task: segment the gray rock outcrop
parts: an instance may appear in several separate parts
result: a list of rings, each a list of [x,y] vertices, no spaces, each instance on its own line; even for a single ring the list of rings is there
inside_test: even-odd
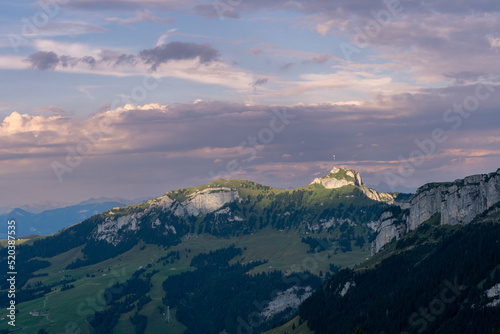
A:
[[[109,243],[116,245],[122,241],[124,235],[128,232],[135,232],[140,228],[141,218],[154,211],[169,212],[178,217],[183,217],[205,215],[217,211],[226,204],[240,199],[238,190],[225,187],[211,187],[206,189],[192,193],[182,202],[172,198],[167,194],[158,198],[148,201],[149,207],[143,211],[121,216],[116,216],[113,210],[108,212],[109,215],[103,223],[99,224],[93,238],[97,240],[104,240]],[[162,222],[157,219],[151,223],[152,228],[162,228],[164,234],[177,233],[174,227],[167,224],[167,222]]]
[[[396,216],[396,210],[391,208],[382,213],[377,225],[377,235],[372,245],[372,254],[376,253],[386,244],[395,238],[396,240],[405,234],[415,229],[438,212],[441,216],[440,225],[447,225],[468,224],[476,217],[500,201],[500,168],[496,172],[488,174],[474,175],[453,182],[443,183],[430,183],[420,187],[410,200],[409,208]]]
[[[319,184],[323,186],[327,189],[335,189],[350,185],[358,187],[367,197],[373,200],[380,201],[392,204],[395,198],[390,194],[386,193],[380,193],[372,189],[367,187],[363,184],[362,179],[360,175],[357,171],[350,169],[340,168],[334,167],[329,174],[323,177],[316,178],[309,184]]]

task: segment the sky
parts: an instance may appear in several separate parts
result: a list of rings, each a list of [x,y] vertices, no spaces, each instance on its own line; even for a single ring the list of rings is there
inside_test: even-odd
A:
[[[37,1],[1,1],[0,37],[0,206],[50,201],[77,202],[93,197],[116,196],[131,198],[162,195],[169,190],[204,184],[220,177],[246,179],[280,188],[295,188],[309,184],[316,177],[324,175],[333,167],[333,154],[337,165],[359,170],[365,183],[383,191],[412,191],[427,182],[450,181],[473,174],[495,172],[500,166],[500,2],[493,0],[272,0],[43,0]]]

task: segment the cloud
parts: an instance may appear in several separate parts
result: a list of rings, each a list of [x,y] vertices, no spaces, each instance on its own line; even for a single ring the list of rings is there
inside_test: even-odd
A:
[[[381,29],[380,33],[370,38],[371,48],[378,49],[381,54],[380,58],[389,59],[396,63],[401,63],[409,67],[417,79],[423,82],[437,82],[450,77],[449,73],[469,73],[469,77],[475,80],[479,77],[491,74],[498,76],[500,72],[495,64],[498,56],[491,46],[491,41],[489,34],[493,31],[500,31],[500,14],[493,13],[470,14],[465,17],[448,14],[436,13],[432,15],[422,14],[407,15]],[[408,38],[408,32],[411,32],[411,38]]]
[[[74,67],[79,63],[83,63],[87,65],[92,68],[96,65],[97,61],[94,57],[90,56],[85,56],[78,58],[73,57],[64,55],[60,56],[53,52],[39,51],[29,56],[26,61],[30,63],[32,67],[38,70],[44,71],[49,70],[55,70],[59,64],[63,67]]]
[[[273,1],[256,0],[239,2],[218,7],[213,4],[202,4],[194,7],[194,13],[206,17],[237,17],[258,11],[293,11],[308,15],[300,21],[308,23],[311,29],[324,36],[334,34],[342,38],[349,38],[352,45],[357,47],[356,40],[368,41],[354,56],[359,56],[353,61],[366,61],[366,57],[375,53],[372,57],[406,65],[417,82],[425,84],[453,80],[463,82],[462,72],[473,74],[468,84],[480,77],[489,75],[500,77],[500,71],[496,65],[498,57],[500,22],[500,8],[497,2],[492,0],[473,1],[469,0],[444,0],[420,2],[409,1],[321,0],[300,0],[296,1],[280,0]],[[327,62],[326,58],[309,58],[300,60],[305,64]],[[458,74],[457,78],[452,77],[454,73]]]
[[[239,93],[250,92],[249,86],[255,81],[255,75],[250,71],[225,62],[219,59],[220,53],[208,44],[202,44],[174,42],[133,54],[127,53],[122,50],[114,50],[94,48],[78,43],[74,45],[47,41],[43,43],[37,43],[44,49],[25,58],[21,56],[0,56],[0,68],[7,69],[26,69],[27,65],[40,70],[51,70],[68,73],[79,74],[90,74],[119,77],[136,76],[150,76],[152,68],[157,69],[162,66],[157,76],[162,78],[166,77],[187,80],[204,84],[228,87]],[[66,49],[67,53],[58,53],[54,51],[46,51],[51,46],[62,52]]]
[[[329,60],[334,58],[334,57],[328,54],[319,54],[321,55],[316,55],[309,59],[303,61],[303,64],[308,64],[312,63],[317,64],[322,64],[328,61]]]
[[[263,51],[263,49],[261,48],[250,48],[252,49],[248,50],[248,52],[254,55],[258,55],[262,53]]]
[[[151,65],[151,69],[155,71],[161,63],[167,63],[173,60],[185,60],[199,58],[200,63],[207,64],[217,60],[220,56],[219,51],[213,48],[207,43],[201,44],[181,42],[169,42],[171,43],[161,45],[154,48],[141,51],[139,55],[145,63]]]
[[[384,3],[380,0],[367,2],[363,0],[338,0],[334,1],[328,0],[300,0],[296,1],[282,0],[266,1],[268,0],[255,0],[251,1],[244,1],[233,3],[220,2],[215,2],[211,4],[201,4],[193,6],[193,12],[197,15],[209,18],[218,18],[222,17],[238,19],[243,14],[262,10],[273,11],[280,11],[284,10],[300,12],[306,14],[329,13],[348,12],[370,12],[370,10],[384,8]]]
[[[274,98],[278,97],[285,98],[296,98],[303,101],[307,98],[307,102],[341,102],[359,99],[361,95],[363,100],[368,100],[380,94],[396,94],[404,92],[413,92],[418,90],[419,86],[409,84],[404,81],[395,80],[401,70],[401,66],[397,66],[391,63],[377,64],[359,64],[353,63],[332,66],[330,72],[311,72],[301,74],[297,80],[284,81],[277,79],[272,81],[282,89],[276,90],[268,91],[260,95],[260,98]]]
[[[106,29],[100,26],[93,24],[85,22],[75,21],[49,21],[46,25],[38,26],[37,37],[46,37],[65,36],[69,36],[74,37],[80,35],[94,33],[101,33],[106,31]]]
[[[328,15],[330,19],[335,18],[354,16],[372,18],[372,11],[376,13],[382,10],[387,10],[387,2],[396,7],[404,7],[405,12],[412,13],[449,13],[455,15],[468,15],[473,14],[499,11],[498,3],[493,0],[469,1],[471,0],[443,0],[424,2],[426,3],[407,1],[395,1],[389,2],[381,0],[368,1],[364,0],[298,0],[294,1],[284,0],[276,0],[272,1],[262,0],[255,0],[251,1],[244,1],[232,3],[225,3],[217,6],[217,2],[210,4],[202,4],[194,5],[194,13],[206,17],[214,18],[223,15],[229,15],[237,18],[241,14],[264,10],[271,11],[280,11],[285,10],[298,12],[311,15],[319,14]]]
[[[90,56],[85,56],[83,57],[82,57],[81,61],[84,63],[88,64],[90,67],[94,67],[96,63],[96,59],[94,57]]]
[[[91,11],[99,10],[104,11],[113,11],[115,12],[120,10],[125,11],[133,11],[140,10],[144,8],[153,8],[165,10],[173,10],[185,8],[188,8],[196,3],[196,0],[109,0],[105,1],[93,0],[71,0],[66,5],[67,7],[81,9]]]
[[[64,55],[60,57],[59,56],[60,63],[62,67],[72,67],[76,66],[79,62],[80,60],[77,58],[69,56]],[[55,68],[56,67],[52,68],[55,69]]]
[[[372,12],[376,13],[382,10],[387,10],[387,2],[382,0],[367,1],[363,0],[275,0],[271,1],[265,0],[239,1],[216,1],[209,3],[202,0],[112,0],[105,1],[90,0],[74,0],[65,5],[69,7],[93,11],[97,10],[132,11],[139,13],[145,8],[152,8],[162,10],[189,10],[196,15],[209,18],[227,18],[238,19],[245,14],[265,10],[269,12],[276,11],[293,11],[312,16],[319,15],[326,19],[316,27],[319,33],[327,34],[333,26],[332,20],[339,19],[345,19],[349,17],[357,17],[372,18]],[[499,11],[498,3],[494,0],[473,1],[469,0],[439,0],[435,1],[428,1],[424,3],[412,1],[389,2],[394,6],[398,5],[404,8],[405,13],[416,14],[448,13],[459,16],[465,16],[473,14],[491,13]],[[140,16],[136,14],[136,18]]]
[[[26,114],[21,114],[17,112],[12,112],[9,116],[5,117],[3,121],[0,125],[0,136],[12,144],[14,140],[7,140],[9,136],[13,136],[25,134],[31,134],[33,140],[36,140],[37,136],[43,133],[49,134],[53,138],[63,138],[68,132],[64,130],[67,129],[70,124],[69,120],[60,115],[56,115],[48,117],[42,116],[33,116]],[[31,149],[28,145],[25,149]],[[59,126],[61,131],[58,131]],[[33,145],[34,148],[37,145]]]
[[[321,35],[324,36],[326,36],[335,25],[336,24],[336,20],[329,20],[325,22],[321,22],[316,25],[314,29]]]
[[[85,96],[90,99],[95,99],[94,95],[90,92],[93,90],[103,88],[103,86],[97,85],[81,85],[74,87]]]
[[[205,17],[210,18],[225,18],[236,19],[240,18],[240,13],[239,15],[237,6],[232,6],[228,4],[221,2],[214,2],[211,4],[203,4],[194,6],[193,10],[192,10],[194,14]]]
[[[120,24],[127,24],[134,23],[142,21],[147,21],[157,23],[164,23],[171,24],[175,22],[175,18],[171,17],[161,17],[155,16],[152,12],[148,10],[142,11],[136,11],[134,17],[125,18],[111,17],[105,19],[111,22],[116,22]]]
[[[497,58],[496,39],[500,30],[500,7],[492,1],[457,1],[444,0],[421,3],[412,1],[386,2],[396,4],[394,13],[381,1],[371,1],[364,6],[359,2],[333,1],[324,7],[323,13],[315,12],[303,20],[312,30],[324,36],[331,34],[343,38],[348,38],[355,51],[346,60],[365,62],[379,59],[405,65],[418,83],[442,82],[449,80],[462,80],[464,76],[458,73],[465,73],[473,74],[470,83],[482,76],[494,75],[499,76],[500,72],[494,64]],[[314,8],[313,3],[317,4],[321,1],[313,1],[300,7],[301,12]],[[452,76],[456,72],[461,78],[456,79]],[[342,51],[340,43],[337,50]]]
[[[93,47],[89,45],[81,43],[70,43],[47,39],[36,39],[33,43],[34,48],[38,50],[38,51],[53,52],[59,55],[65,55],[76,58],[80,58],[83,56],[98,56],[102,49],[98,47]]]
[[[279,65],[281,70],[286,70],[288,69],[297,63],[301,63],[305,65],[310,64],[324,64],[330,60],[334,60],[337,62],[343,62],[343,60],[339,58],[329,54],[306,51],[294,49],[283,49],[273,44],[269,45],[261,43],[262,47],[249,49],[247,52],[256,56],[260,56],[260,55],[279,60],[280,62],[287,61],[283,65]]]
[[[57,115],[35,116],[13,112],[0,123],[0,139],[3,143],[0,152],[0,170],[14,172],[12,168],[23,170],[33,165],[51,172],[51,162],[56,161],[64,163],[69,147],[76,150],[92,131],[102,131],[85,161],[71,176],[84,174],[107,186],[109,177],[118,170],[125,175],[148,173],[126,182],[146,182],[141,178],[162,179],[167,168],[169,174],[165,182],[181,179],[185,183],[196,174],[198,184],[209,181],[211,172],[220,173],[229,161],[236,160],[242,170],[242,177],[277,186],[288,186],[291,181],[286,175],[295,174],[292,186],[300,186],[308,183],[312,174],[330,167],[329,157],[334,153],[343,164],[372,173],[369,179],[372,185],[384,181],[384,171],[397,171],[402,159],[406,159],[419,147],[417,143],[432,137],[432,129],[440,128],[446,131],[447,141],[437,145],[411,177],[405,180],[407,186],[417,186],[428,180],[429,175],[440,175],[443,180],[466,175],[469,169],[464,164],[448,176],[443,167],[466,161],[479,169],[494,170],[500,154],[497,125],[490,121],[496,117],[500,97],[493,95],[455,129],[456,122],[447,122],[443,117],[444,113],[476,90],[476,86],[462,86],[443,89],[428,89],[412,94],[399,94],[383,96],[368,102],[338,105],[328,103],[287,107],[206,101],[168,106],[157,104],[123,107],[98,113],[84,120],[68,116],[49,106],[47,112],[56,111]],[[283,128],[264,143],[259,138],[267,138],[271,120],[283,112],[292,116],[286,124],[278,120],[273,126]],[[276,176],[278,157],[287,158],[286,163],[281,165],[282,174]],[[250,138],[257,138],[258,149],[251,144]],[[256,158],[249,161],[251,150],[255,150]],[[214,159],[221,164],[212,166]]]
[[[473,93],[478,81],[499,82],[500,16],[498,2],[481,0],[400,1],[404,10],[369,38],[367,45],[349,62],[338,58],[340,42],[354,42],[358,32],[377,19],[372,14],[387,9],[383,0],[280,0],[222,1],[230,6],[218,10],[208,1],[196,0],[73,0],[64,7],[84,9],[85,21],[108,18],[107,25],[153,22],[164,28],[138,43],[152,42],[149,47],[135,42],[124,48],[113,48],[118,39],[102,46],[85,44],[83,39],[31,39],[30,46],[35,50],[21,56],[0,56],[0,68],[23,69],[119,77],[138,76],[119,83],[129,91],[128,83],[155,70],[158,78],[176,78],[165,84],[165,89],[186,79],[194,83],[195,96],[174,93],[186,91],[183,83],[171,96],[197,102],[160,105],[129,106],[100,112],[86,118],[72,116],[63,109],[52,106],[12,112],[23,104],[0,104],[3,111],[0,127],[0,174],[13,179],[6,187],[19,193],[17,201],[34,189],[48,189],[51,197],[59,188],[61,197],[124,192],[161,193],[176,186],[197,185],[211,180],[208,173],[224,171],[229,162],[236,160],[241,168],[241,177],[281,187],[306,185],[313,174],[323,174],[331,168],[331,155],[336,154],[341,163],[359,169],[372,185],[384,181],[384,171],[397,171],[401,157],[406,158],[419,147],[415,141],[430,138],[433,129],[444,128],[449,139],[435,149],[405,182],[415,187],[425,182],[458,178],[476,171],[488,172],[498,168],[498,124],[498,94],[483,102],[454,130],[443,118],[444,113]],[[167,29],[162,23],[170,23],[170,10],[210,17],[250,18],[244,22],[227,22],[228,28],[257,23],[257,30],[243,31],[251,35],[235,37],[232,31],[223,34],[227,37],[189,34]],[[55,161],[65,163],[69,148],[76,150],[90,132],[100,128],[101,121],[109,125],[80,165],[59,186],[50,165]],[[105,31],[96,24],[53,21],[40,28],[40,36],[78,35]],[[295,43],[300,43],[312,33],[326,44],[318,46],[313,38],[295,48],[266,44],[266,28],[310,30],[298,33]],[[292,105],[285,109],[296,117],[267,144],[254,147],[250,142],[267,132],[279,103]],[[87,82],[76,87],[76,93],[101,99],[95,92],[103,87]],[[244,103],[209,101],[210,96],[248,101]],[[249,160],[248,149],[256,149],[256,159]],[[173,36],[195,42],[172,41]],[[281,65],[294,71],[278,72]],[[235,60],[221,57],[222,50]],[[147,98],[161,95],[159,90]],[[269,75],[273,70],[283,76]],[[112,86],[112,80],[101,84]]]
[[[254,88],[255,89],[259,86],[260,86],[264,85],[269,82],[269,78],[261,78],[257,79],[254,83],[253,81],[252,85]]]
[[[193,34],[181,32],[177,28],[173,28],[162,34],[158,39],[156,46],[160,46],[164,44],[167,44],[167,39],[172,36],[181,36],[186,37],[193,38],[212,39],[210,40],[218,39],[222,39],[221,37],[217,36],[202,35],[198,34]]]
[[[6,111],[11,110],[16,106],[12,103],[8,102],[4,102],[0,101],[0,112],[2,111]]]
[[[488,40],[492,48],[499,48],[500,46],[500,38],[498,37],[488,36]]]
[[[136,55],[125,53],[118,50],[111,50],[103,49],[99,54],[99,62],[110,64],[114,67],[118,67],[123,65],[133,67],[137,64],[139,60]]]
[[[50,105],[52,106],[48,106],[38,107],[35,111],[36,113],[45,116],[47,115],[51,116],[58,115],[56,116],[61,116],[66,114],[66,110],[62,107],[58,106],[56,106]]]
[[[175,29],[170,29],[170,30],[162,34],[159,38],[156,45],[157,47],[162,45],[165,44],[166,44],[167,39],[175,33],[178,29],[177,29],[173,28]]]
[[[53,52],[47,52],[41,51],[28,56],[27,60],[31,65],[35,69],[43,71],[48,70],[54,70],[59,63],[59,59],[58,55]]]
[[[287,63],[281,66],[280,69],[285,70],[289,69],[290,68],[294,65],[295,65],[294,63],[290,62],[288,63]]]

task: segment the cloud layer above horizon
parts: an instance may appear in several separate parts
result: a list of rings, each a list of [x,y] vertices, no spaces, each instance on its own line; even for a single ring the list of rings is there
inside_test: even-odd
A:
[[[89,197],[122,195],[133,197],[164,194],[169,189],[206,183],[218,176],[249,179],[279,187],[300,187],[331,168],[331,155],[335,153],[340,163],[359,170],[369,185],[388,184],[395,190],[413,189],[428,181],[447,181],[474,173],[495,171],[499,167],[500,45],[500,3],[493,1],[397,1],[326,0],[288,1],[116,0],[110,1],[76,0],[47,0],[35,3],[27,2],[7,6],[0,24],[0,64],[2,91],[0,98],[0,178],[13,192],[0,198],[2,205],[71,198],[75,202]]]

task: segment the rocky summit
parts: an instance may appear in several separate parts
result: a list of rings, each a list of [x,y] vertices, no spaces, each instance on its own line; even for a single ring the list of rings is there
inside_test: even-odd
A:
[[[326,189],[334,189],[344,187],[342,186],[352,185],[360,187],[363,185],[362,180],[360,174],[356,171],[351,169],[339,168],[334,166],[328,175],[323,177],[314,179],[310,184],[319,184],[323,185]]]
[[[310,184],[319,184],[323,186],[328,189],[334,189],[341,188],[345,186],[352,185],[357,187],[369,198],[378,201],[385,202],[390,204],[394,203],[394,195],[387,193],[380,193],[373,189],[368,188],[363,184],[362,179],[359,173],[353,169],[339,168],[334,166],[328,175],[318,178],[314,179]]]

